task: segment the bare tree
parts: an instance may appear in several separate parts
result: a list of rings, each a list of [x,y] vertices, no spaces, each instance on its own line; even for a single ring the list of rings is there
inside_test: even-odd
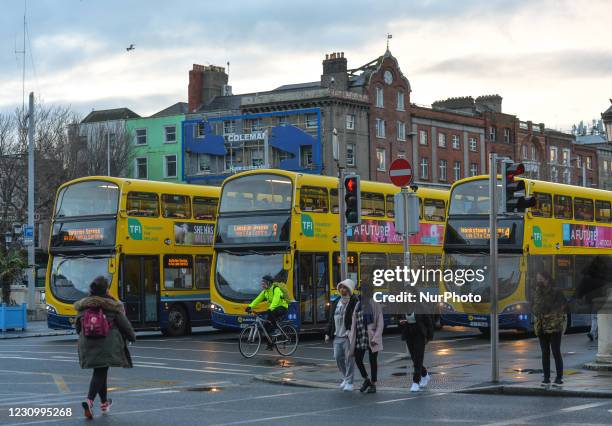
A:
[[[127,176],[133,157],[132,141],[133,137],[131,133],[127,130],[124,121],[113,121],[97,123],[80,124],[77,132],[81,139],[81,145],[84,151],[81,153],[82,163],[86,165],[85,175],[108,175],[108,152],[110,144],[110,175],[123,177]]]

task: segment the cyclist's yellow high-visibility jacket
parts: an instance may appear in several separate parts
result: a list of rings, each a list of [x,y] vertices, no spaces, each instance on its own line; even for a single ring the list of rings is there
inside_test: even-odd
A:
[[[283,291],[274,282],[269,288],[262,290],[258,296],[249,304],[249,307],[254,308],[259,304],[265,300],[269,303],[269,310],[272,311],[279,307],[283,307],[288,310],[288,302],[284,299],[283,295]]]

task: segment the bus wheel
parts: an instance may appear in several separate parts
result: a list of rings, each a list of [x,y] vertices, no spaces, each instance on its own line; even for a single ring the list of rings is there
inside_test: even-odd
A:
[[[187,332],[188,326],[188,318],[185,309],[181,306],[173,306],[170,311],[168,315],[168,327],[166,331],[167,335],[174,337],[183,335]]]

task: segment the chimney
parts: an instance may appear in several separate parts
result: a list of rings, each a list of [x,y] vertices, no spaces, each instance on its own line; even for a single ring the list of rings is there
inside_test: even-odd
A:
[[[323,62],[323,73],[321,76],[321,86],[335,89],[344,90],[348,90],[347,60],[344,56],[344,52],[335,52],[325,55]]]
[[[475,99],[475,104],[484,106],[489,109],[498,113],[502,113],[502,97],[496,94],[494,95],[486,95],[480,96]]]
[[[224,89],[228,83],[228,76],[225,71],[225,68],[213,65],[205,66],[197,64],[193,64],[193,68],[189,72],[188,99],[188,107],[190,112],[194,112],[203,105],[207,104],[216,97],[224,95]]]

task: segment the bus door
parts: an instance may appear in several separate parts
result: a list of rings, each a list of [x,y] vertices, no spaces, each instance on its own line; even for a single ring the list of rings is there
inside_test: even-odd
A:
[[[125,256],[123,272],[124,281],[123,279],[122,299],[124,303],[127,317],[136,327],[158,326],[158,319],[160,276],[159,257],[155,256]]]
[[[323,326],[327,323],[328,317],[329,295],[329,258],[327,253],[308,253],[300,252],[298,256],[299,261],[298,272],[300,318],[301,324],[318,328]]]

